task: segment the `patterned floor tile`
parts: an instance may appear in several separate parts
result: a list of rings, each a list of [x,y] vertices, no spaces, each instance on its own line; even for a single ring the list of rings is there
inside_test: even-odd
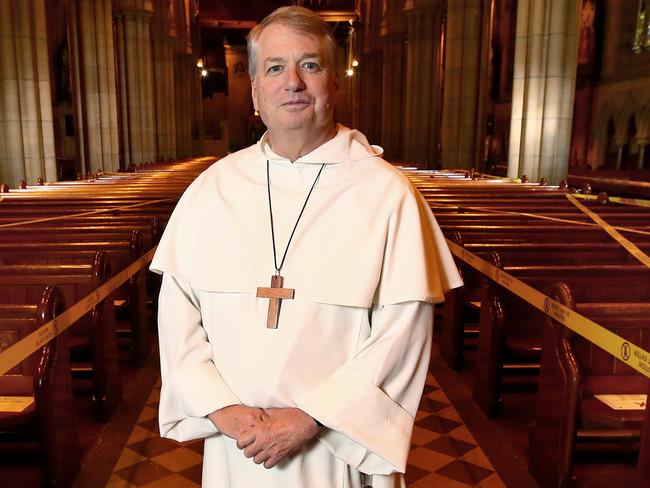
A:
[[[463,424],[449,432],[449,435],[454,438],[460,440],[476,445],[479,444],[474,437],[464,424]]]
[[[440,475],[435,473],[432,473],[427,476],[414,483],[413,485],[409,485],[409,488],[467,488],[468,485]]]
[[[412,438],[411,442],[413,446],[421,446],[426,444],[438,438],[441,434],[425,429],[415,425],[413,431]]]
[[[429,394],[438,390],[439,390],[439,387],[436,385],[434,385],[427,383],[424,388],[423,395],[423,396],[427,396]]]
[[[434,472],[455,460],[455,458],[442,453],[438,453],[422,447],[417,447],[410,451],[407,464],[416,466],[419,468],[424,469],[430,472]]]
[[[436,413],[451,406],[447,403],[438,401],[427,397],[423,397],[420,403],[420,410],[430,413]]]
[[[153,436],[155,434],[147,429],[136,424],[133,429],[127,442],[127,446],[128,445],[142,441]]]
[[[147,460],[125,468],[118,470],[114,473],[123,479],[128,481],[133,485],[140,487],[149,483],[155,482],[172,474],[172,472],[160,465],[148,459]]]
[[[155,417],[146,421],[138,422],[138,425],[150,432],[155,432],[153,433],[159,434],[158,421],[158,419],[159,418]]]
[[[476,444],[472,444],[459,440],[455,439],[447,435],[444,435],[422,447],[424,447],[457,458],[476,448]]]
[[[463,425],[460,422],[435,415],[429,415],[416,422],[417,426],[442,434],[446,434],[461,425]]]
[[[412,485],[424,477],[431,473],[427,469],[422,469],[414,465],[408,465],[405,476],[407,485]]]
[[[498,474],[495,472],[490,475],[479,483],[478,486],[481,488],[502,488],[505,486],[503,481]]]
[[[135,486],[130,483],[123,478],[116,474],[113,474],[109,479],[106,485],[106,488],[134,488]]]
[[[202,463],[202,455],[184,447],[182,447],[152,458],[153,461],[163,466],[173,472],[177,472]]]
[[[192,441],[184,443],[183,444],[186,448],[190,449],[197,453],[201,455],[203,455],[204,440],[197,440],[196,441]]]
[[[492,470],[493,469],[492,465],[485,455],[483,451],[480,447],[475,447],[475,448],[466,453],[458,458],[462,460],[482,467],[486,469]]]
[[[436,473],[451,479],[470,485],[476,485],[493,473],[495,471],[486,469],[468,462],[457,459],[436,471]]]
[[[115,466],[114,470],[119,470],[126,467],[131,466],[135,464],[143,461],[147,459],[147,457],[140,454],[127,447],[123,451]]]
[[[154,407],[148,404],[144,408],[138,419],[138,422],[141,422],[155,418],[157,418],[157,405]]]
[[[202,465],[196,465],[179,472],[177,474],[194,483],[200,486],[202,478]]]
[[[197,484],[191,481],[184,477],[177,474],[173,474],[166,477],[152,482],[142,486],[141,488],[197,488]]]
[[[453,420],[462,424],[462,420],[454,407],[448,404],[447,404],[445,408],[439,410],[436,414],[441,417],[448,419]]]
[[[411,451],[409,455],[406,479],[408,488],[451,488],[473,486],[496,488],[505,486],[474,438],[433,376],[429,374],[414,426]],[[117,463],[108,485],[112,488],[199,488],[201,482],[203,446],[202,440],[181,443],[159,438],[157,412],[160,390],[159,384],[153,389],[141,414]]]
[[[177,450],[179,446],[179,443],[158,437],[151,437],[139,442],[134,443],[129,445],[129,448],[138,453],[149,458],[153,457],[172,451]]]

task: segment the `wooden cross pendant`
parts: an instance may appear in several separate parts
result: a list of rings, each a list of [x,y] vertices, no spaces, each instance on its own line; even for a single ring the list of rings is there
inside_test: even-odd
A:
[[[278,323],[281,301],[283,299],[293,299],[295,290],[293,289],[283,288],[283,277],[279,275],[273,275],[271,281],[271,287],[258,287],[257,292],[257,298],[269,298],[269,305],[267,319],[267,328],[275,329],[278,327]]]

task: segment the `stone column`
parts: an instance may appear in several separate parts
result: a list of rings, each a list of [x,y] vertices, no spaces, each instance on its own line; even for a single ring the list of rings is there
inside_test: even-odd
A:
[[[646,148],[648,144],[650,141],[649,139],[638,139],[637,142],[639,148],[638,157],[638,164],[637,169],[640,170],[644,169],[645,155]]]
[[[182,52],[175,52],[174,76],[177,81],[174,86],[175,91],[174,95],[176,107],[175,117],[176,133],[176,157],[181,158],[190,157],[192,149],[191,144],[192,135],[191,133],[192,125],[192,90],[193,76],[196,75],[193,60],[189,53]]]
[[[155,142],[154,107],[150,26],[153,9],[151,2],[139,0],[123,0],[114,3],[115,7],[113,12],[117,30],[117,52],[121,106],[120,111],[124,162],[126,166],[155,160]]]
[[[22,179],[34,184],[40,176],[51,182],[57,180],[52,106],[44,0],[2,0],[0,4],[0,181],[15,187]]]
[[[626,142],[625,141],[615,140],[614,143],[616,150],[617,157],[616,158],[615,169],[619,171],[622,167],[623,155],[623,151],[626,144]]]
[[[80,162],[85,171],[93,172],[98,170],[115,171],[119,170],[119,143],[117,121],[117,103],[111,6],[111,0],[74,0],[69,3],[70,32],[74,87],[75,113]]]
[[[407,19],[406,89],[404,131],[404,160],[420,163],[428,167],[436,165],[439,159],[440,119],[440,108],[441,52],[441,41],[444,13],[444,2],[440,0],[406,0],[404,8]]]
[[[510,141],[508,164],[508,177],[518,177],[525,174],[534,182],[544,177],[553,185],[566,177],[569,159],[578,47],[580,0],[518,0]]]
[[[403,143],[402,132],[404,116],[404,80],[403,74],[406,48],[404,34],[389,34],[385,38],[383,65],[381,139],[381,143],[385,151],[386,157],[401,159],[403,152]]]
[[[448,4],[445,43],[445,59],[441,149],[442,167],[480,168],[485,157],[484,144],[486,117],[486,102],[488,98],[490,41],[491,37],[491,15],[490,2],[482,0],[449,0]]]
[[[167,160],[175,157],[175,140],[174,101],[173,90],[174,82],[173,67],[174,47],[176,40],[170,35],[169,9],[167,3],[159,1],[152,21],[152,44],[154,75],[154,105],[157,131],[155,135],[156,155],[156,160]]]
[[[169,101],[169,110],[167,116],[168,132],[169,134],[168,149],[169,158],[176,158],[177,151],[176,144],[176,127],[175,114],[177,109],[175,103],[175,88],[174,63],[176,40],[170,39],[167,46],[168,56],[168,62],[166,65],[165,75],[168,80],[165,91],[165,96]]]

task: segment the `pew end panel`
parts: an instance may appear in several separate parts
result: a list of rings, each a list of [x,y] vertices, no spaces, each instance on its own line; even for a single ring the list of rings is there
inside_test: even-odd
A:
[[[640,438],[645,414],[644,410],[614,410],[593,396],[600,394],[642,394],[648,390],[648,380],[628,366],[548,316],[543,341],[539,386],[538,407],[530,441],[530,472],[543,486],[567,486],[573,482],[573,466],[577,446],[596,446],[600,449],[619,444],[624,449],[634,449]],[[553,285],[551,296],[561,303],[579,312],[591,309],[590,319],[646,349],[650,340],[650,320],[647,314],[647,302],[639,305],[620,303],[619,308],[614,303],[610,309],[601,303],[575,303],[583,296],[574,293],[566,282]],[[600,316],[595,312],[598,308],[603,312]]]
[[[34,445],[41,463],[40,471],[43,486],[70,486],[80,469],[80,451],[72,398],[69,355],[67,336],[65,331],[23,361],[7,375],[0,376],[0,395],[13,396],[33,396],[35,403],[21,412],[0,412],[0,452],[11,453],[19,446]],[[57,288],[49,286],[43,288],[37,303],[9,304],[0,306],[0,333],[2,350],[47,323],[65,309],[63,297]]]

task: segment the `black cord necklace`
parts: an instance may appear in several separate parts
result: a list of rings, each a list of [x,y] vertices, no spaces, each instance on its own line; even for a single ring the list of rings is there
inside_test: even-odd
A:
[[[281,261],[278,267],[277,260],[276,245],[275,241],[273,213],[272,204],[271,193],[270,176],[269,161],[267,160],[266,170],[267,168],[267,184],[269,208],[270,223],[272,238],[274,259],[275,275],[279,276],[283,265],[286,258],[289,247],[299,222],[305,209],[311,195],[319,179],[325,165],[323,163],[308,193],[290,236]]]
[[[295,224],[288,241],[279,266],[277,262],[277,255],[275,239],[273,214],[271,193],[270,170],[270,165],[268,159],[266,163],[267,177],[267,183],[270,223],[272,239],[275,272],[271,279],[271,287],[258,287],[257,292],[257,298],[269,298],[269,306],[267,318],[267,328],[277,329],[281,299],[294,299],[294,289],[283,288],[283,278],[280,273],[287,255],[292,239],[312,193],[316,185],[325,166],[323,163],[308,193]]]

